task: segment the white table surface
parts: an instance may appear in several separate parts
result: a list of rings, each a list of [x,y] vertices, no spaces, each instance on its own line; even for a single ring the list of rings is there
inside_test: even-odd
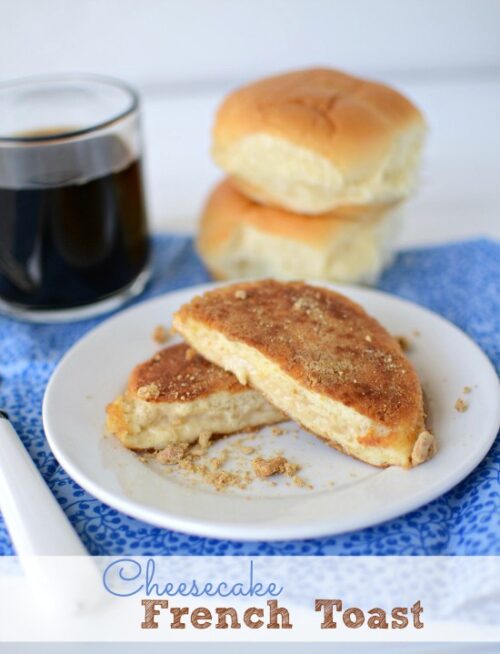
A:
[[[425,113],[430,129],[425,154],[421,183],[417,193],[407,202],[405,223],[399,241],[401,247],[439,243],[482,235],[500,238],[500,75],[487,74],[480,78],[435,78],[431,79],[384,77],[413,99]],[[194,232],[199,211],[210,188],[223,175],[209,159],[210,131],[216,108],[231,85],[207,89],[143,92],[147,182],[152,229],[156,231]]]

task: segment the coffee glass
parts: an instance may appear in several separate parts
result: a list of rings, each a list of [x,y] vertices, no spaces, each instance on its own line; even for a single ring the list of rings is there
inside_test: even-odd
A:
[[[115,308],[142,291],[149,277],[149,238],[142,176],[139,102],[138,93],[122,82],[95,75],[33,77],[0,85],[0,312],[35,321],[71,320],[92,316]]]

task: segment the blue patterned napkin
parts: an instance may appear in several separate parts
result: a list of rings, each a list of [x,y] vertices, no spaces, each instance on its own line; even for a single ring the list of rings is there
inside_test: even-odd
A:
[[[65,325],[31,325],[0,317],[0,406],[8,411],[19,434],[45,479],[69,517],[90,553],[97,555],[133,554],[138,555],[275,555],[338,555],[500,555],[500,444],[498,439],[483,462],[457,487],[423,508],[374,528],[338,536],[300,541],[248,543],[201,538],[150,526],[120,513],[93,498],[72,481],[56,462],[47,445],[42,428],[41,409],[43,394],[50,375],[63,353],[102,319],[89,320]],[[468,333],[482,348],[499,369],[500,365],[500,245],[486,239],[403,252],[379,282],[379,288],[412,300],[446,317]],[[141,300],[172,290],[209,281],[209,276],[196,255],[190,237],[162,236],[154,239],[154,269],[152,282]],[[14,554],[6,528],[0,516],[0,555]]]

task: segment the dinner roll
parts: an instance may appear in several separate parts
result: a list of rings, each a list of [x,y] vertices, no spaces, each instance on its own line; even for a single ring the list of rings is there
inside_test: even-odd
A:
[[[257,81],[230,94],[219,109],[213,131],[213,158],[231,177],[240,190],[257,201],[305,214],[320,214],[342,205],[384,203],[400,200],[408,195],[415,183],[426,128],[422,114],[407,98],[388,86],[356,78],[335,70],[318,68],[287,73]]]
[[[329,213],[313,217],[296,214],[280,209],[263,206],[245,197],[227,180],[217,186],[209,198],[202,214],[197,242],[198,253],[216,279],[244,279],[270,277],[281,279],[321,279],[345,282],[374,282],[382,269],[390,261],[400,210],[398,204],[343,207]]]

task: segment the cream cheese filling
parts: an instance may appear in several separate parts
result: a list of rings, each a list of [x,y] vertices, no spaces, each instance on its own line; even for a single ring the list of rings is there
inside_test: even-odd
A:
[[[133,449],[162,449],[172,443],[195,443],[201,436],[207,438],[215,434],[228,434],[263,425],[276,423],[285,420],[286,416],[272,405],[258,392],[249,389],[238,393],[232,393],[225,391],[214,393],[209,396],[188,402],[150,402],[143,400],[132,394],[126,393],[115,401],[117,410],[122,414],[122,419],[118,421],[113,418],[114,412],[108,413],[108,429],[118,437],[126,447]]]

